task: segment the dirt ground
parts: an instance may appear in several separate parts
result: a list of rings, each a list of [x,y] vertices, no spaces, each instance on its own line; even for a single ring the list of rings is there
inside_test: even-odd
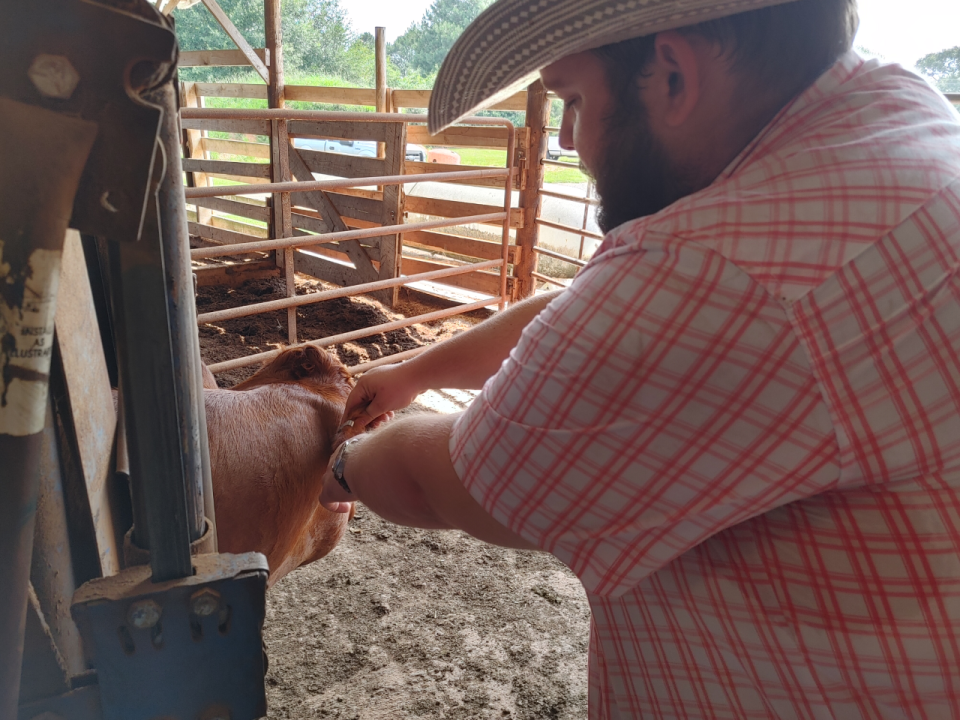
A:
[[[435,718],[494,718],[578,720],[586,717],[589,610],[582,588],[572,573],[549,555],[490,547],[458,532],[419,531],[387,524],[361,505],[345,539],[330,555],[283,578],[268,593],[265,634],[268,656],[268,718],[341,718],[348,720]],[[342,299],[299,308],[298,324],[300,339],[318,338],[444,307],[419,294],[403,294],[395,312],[367,299]],[[285,311],[200,327],[201,349],[206,363],[275,348],[286,341]],[[483,312],[373,336],[335,348],[342,360],[352,365],[458,334],[487,315]],[[199,312],[283,297],[282,280],[253,281],[235,289],[200,288],[197,300]],[[461,410],[471,397],[463,393],[428,393],[406,413]],[[218,375],[221,386],[230,386],[254,373],[255,366]],[[298,293],[324,289],[321,282],[299,277]]]

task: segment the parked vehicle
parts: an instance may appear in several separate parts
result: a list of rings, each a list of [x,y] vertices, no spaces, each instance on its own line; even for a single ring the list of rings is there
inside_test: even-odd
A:
[[[312,150],[364,157],[376,157],[377,151],[376,142],[372,141],[338,139],[294,138],[294,147]]]
[[[306,138],[294,138],[294,147],[303,149],[364,157],[377,157],[377,143],[373,141],[334,139]],[[422,146],[410,143],[406,145],[405,160],[424,162],[428,161],[428,151]]]
[[[422,146],[415,144],[407,144],[406,148],[405,159],[411,161],[422,162],[426,162],[427,160],[428,151]]]
[[[558,160],[562,157],[578,158],[579,156],[575,150],[568,150],[561,147],[558,136],[554,135],[550,135],[548,138],[547,158],[551,160]]]

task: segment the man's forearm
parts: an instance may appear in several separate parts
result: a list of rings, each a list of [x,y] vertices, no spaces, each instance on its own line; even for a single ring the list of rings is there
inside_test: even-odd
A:
[[[516,304],[465,332],[434,347],[406,363],[408,372],[422,383],[422,390],[443,388],[480,389],[489,377],[496,373],[511,351],[517,344],[524,329],[562,290],[541,294]]]
[[[378,431],[364,438],[348,455],[344,475],[356,497],[383,518],[397,524],[432,529],[450,529],[450,524],[440,517],[426,495],[423,485],[425,479],[438,470],[432,466],[446,459],[446,452],[439,454],[431,447],[443,442],[443,431],[436,428],[436,418],[417,417],[394,421]]]
[[[398,524],[431,529],[460,529],[484,541],[518,549],[538,549],[496,521],[474,499],[460,481],[451,461],[448,446],[456,415],[424,415],[396,421],[362,439],[347,455],[343,474],[355,497],[383,518]],[[340,493],[331,477],[325,480],[325,489]]]

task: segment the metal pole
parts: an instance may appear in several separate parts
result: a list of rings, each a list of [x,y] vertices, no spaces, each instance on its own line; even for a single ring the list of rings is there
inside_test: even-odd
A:
[[[177,83],[175,79],[145,96],[146,101],[163,106],[165,111],[159,134],[159,141],[163,145],[167,160],[167,170],[158,189],[158,205],[160,212],[161,241],[170,310],[169,316],[177,397],[181,399],[179,407],[181,438],[186,476],[185,483],[189,497],[202,496],[202,513],[210,523],[208,539],[194,551],[216,552],[215,514],[202,381],[201,358],[196,316],[195,294],[192,275],[187,218],[179,150],[181,137],[179,128]],[[203,535],[203,524],[198,530]]]
[[[195,328],[192,277],[184,271],[189,261],[179,159],[179,137],[176,125],[176,94],[172,80],[149,94],[149,100],[164,107],[164,118],[158,143],[155,179],[157,192],[150,198],[140,242],[110,243],[110,263],[113,310],[116,320],[118,355],[135,506],[140,495],[147,515],[147,533],[154,582],[192,576],[191,543],[201,537],[204,529],[204,465],[201,436],[199,348]]]

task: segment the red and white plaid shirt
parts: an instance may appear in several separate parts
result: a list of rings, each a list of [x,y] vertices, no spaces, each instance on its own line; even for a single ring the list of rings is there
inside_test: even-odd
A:
[[[525,330],[521,342],[455,427],[450,450],[458,474],[473,495],[498,521],[563,560],[582,579],[593,610],[589,697],[591,718],[831,718],[960,718],[960,126],[956,112],[917,76],[849,54],[783,111],[711,186],[653,215],[616,228],[572,285]]]

